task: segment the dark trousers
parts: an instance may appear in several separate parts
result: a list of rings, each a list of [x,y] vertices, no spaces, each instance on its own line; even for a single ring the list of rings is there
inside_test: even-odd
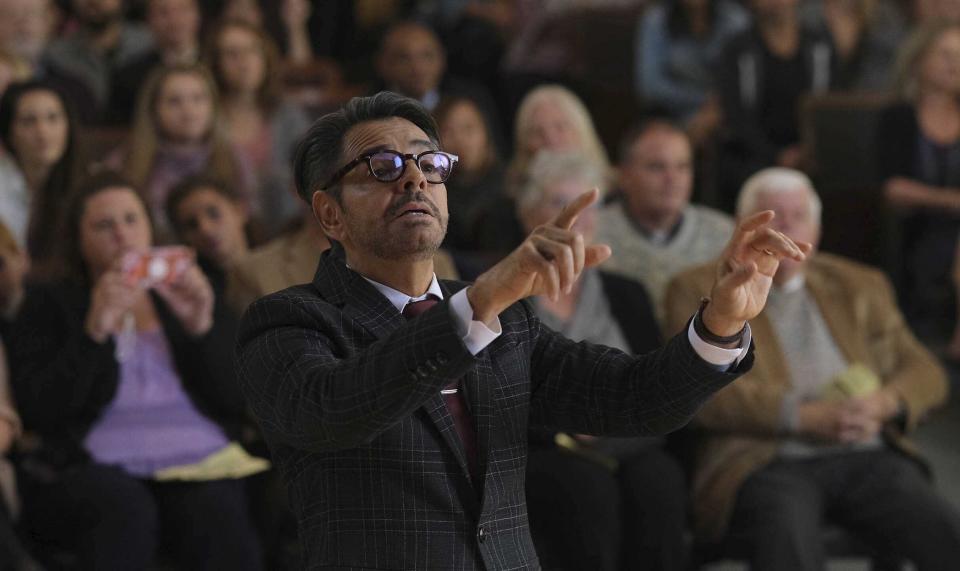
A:
[[[943,498],[939,497],[916,463],[899,453],[885,450],[839,454],[804,460],[778,460],[750,476],[739,492],[729,533],[739,540],[748,540],[752,546],[751,567],[758,570],[822,570],[825,564],[821,533],[826,522],[840,526],[869,546],[886,560],[910,560],[921,571],[956,569],[960,556],[960,516]]]
[[[180,568],[195,570],[258,570],[262,568],[262,557],[257,535],[249,514],[244,482],[237,480],[162,483],[142,480],[130,476],[118,468],[95,464],[89,464],[66,471],[55,483],[42,483],[21,477],[21,486],[24,503],[23,522],[28,534],[41,553],[47,545],[64,547],[78,553],[81,568],[100,571],[148,569],[154,562],[162,542]]]
[[[685,566],[686,548],[684,537],[686,492],[683,472],[676,460],[658,447],[651,447],[620,462],[619,469],[614,472],[596,462],[567,451],[554,448],[532,448],[529,456],[526,488],[531,531],[544,569],[585,570],[597,571],[624,569],[662,570],[681,569]]]

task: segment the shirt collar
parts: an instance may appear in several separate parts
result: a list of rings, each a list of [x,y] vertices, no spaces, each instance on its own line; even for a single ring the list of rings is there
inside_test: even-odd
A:
[[[376,288],[381,294],[385,296],[396,309],[402,314],[403,310],[407,304],[411,302],[424,300],[431,295],[435,296],[441,301],[444,297],[435,273],[428,289],[424,295],[417,297],[411,297],[404,293],[368,278],[364,276],[364,279]]]

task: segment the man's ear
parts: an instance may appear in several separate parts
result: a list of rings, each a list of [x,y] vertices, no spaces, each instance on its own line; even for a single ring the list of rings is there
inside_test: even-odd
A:
[[[314,191],[312,198],[312,207],[314,215],[321,227],[328,236],[338,241],[342,241],[346,231],[343,222],[343,214],[342,209],[338,201],[329,193],[322,191]]]

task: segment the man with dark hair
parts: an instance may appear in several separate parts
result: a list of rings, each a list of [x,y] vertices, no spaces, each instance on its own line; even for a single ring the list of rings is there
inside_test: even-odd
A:
[[[71,0],[70,5],[80,26],[68,36],[51,42],[44,59],[49,67],[56,71],[73,77],[82,82],[92,95],[99,112],[105,111],[109,101],[112,81],[118,69],[147,52],[153,44],[149,33],[144,27],[124,22],[125,0]]]
[[[457,75],[457,70],[448,70],[446,50],[440,38],[432,28],[418,21],[406,20],[394,23],[385,31],[375,61],[376,70],[381,83],[380,87],[415,99],[433,113],[440,101],[447,98],[459,96],[468,96],[475,101],[491,129],[491,134],[497,146],[503,148],[503,136],[499,113],[490,92],[484,85]]]
[[[391,93],[351,100],[344,108],[317,121],[297,153],[296,178],[300,195],[311,201],[315,217],[335,246],[322,255],[314,281],[260,299],[247,310],[237,341],[242,386],[283,474],[298,521],[308,568],[447,569],[538,568],[538,562],[529,531],[524,492],[528,424],[585,434],[659,434],[681,427],[713,393],[747,370],[752,362],[747,320],[760,311],[780,259],[802,259],[809,245],[798,245],[768,228],[772,213],[762,213],[743,221],[719,267],[711,300],[694,316],[687,331],[671,339],[661,350],[638,358],[604,346],[573,342],[541,325],[525,298],[534,295],[557,296],[571,288],[584,268],[596,266],[610,255],[606,245],[587,245],[573,226],[579,214],[597,199],[596,189],[581,195],[548,223],[537,228],[521,246],[471,284],[436,280],[432,259],[443,238],[447,220],[445,183],[457,158],[441,151],[433,119],[417,102]]]
[[[127,124],[131,122],[138,95],[147,78],[153,70],[160,66],[196,63],[200,58],[199,36],[201,17],[197,0],[146,0],[146,22],[154,43],[154,47],[125,64],[117,70],[111,83],[110,104],[108,122],[113,123]]]

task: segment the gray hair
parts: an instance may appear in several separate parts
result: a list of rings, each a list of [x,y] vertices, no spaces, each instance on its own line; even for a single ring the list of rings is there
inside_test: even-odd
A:
[[[744,184],[739,194],[736,207],[736,213],[739,219],[755,213],[758,199],[761,194],[789,192],[802,189],[807,191],[810,214],[814,222],[819,226],[821,222],[822,204],[811,180],[802,172],[792,169],[780,167],[772,167],[761,170],[750,177]]]
[[[603,169],[581,151],[558,151],[542,150],[535,155],[528,168],[524,183],[519,187],[516,199],[518,210],[522,212],[536,206],[542,198],[545,188],[557,182],[574,180],[583,183],[585,191],[595,187],[599,188],[602,197],[606,190],[606,180]]]

